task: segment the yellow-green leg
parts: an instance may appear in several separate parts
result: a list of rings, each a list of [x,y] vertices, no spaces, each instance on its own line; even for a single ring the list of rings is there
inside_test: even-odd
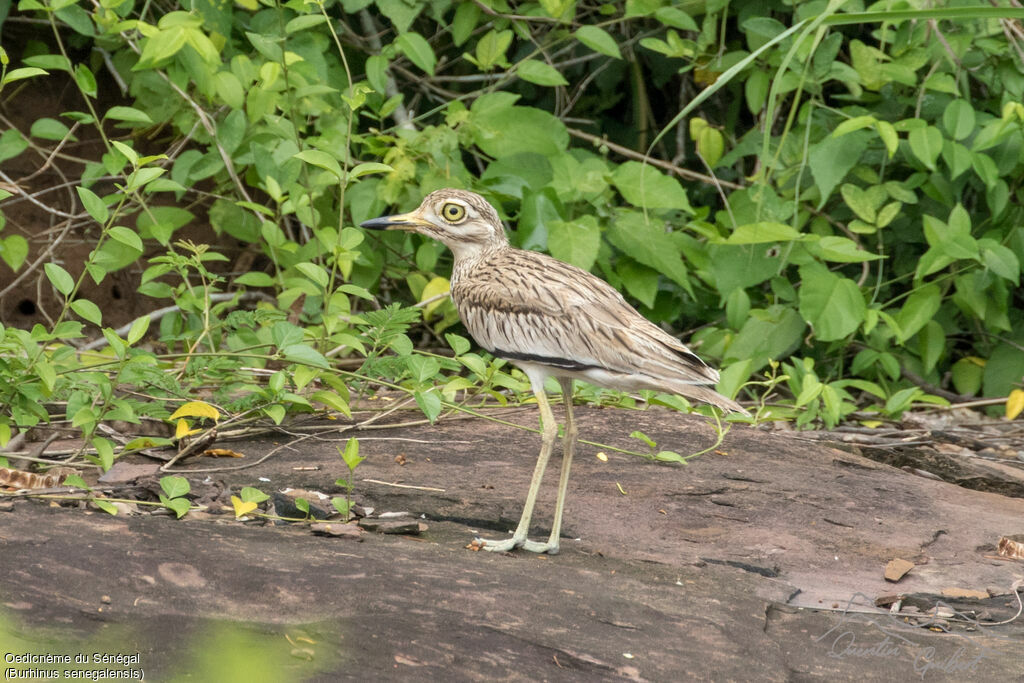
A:
[[[534,507],[544,473],[558,433],[558,426],[545,393],[543,385],[545,376],[538,373],[527,372],[540,410],[542,431],[542,444],[519,523],[511,539],[500,541],[485,540],[483,550],[495,552],[505,552],[520,547],[535,552],[549,552],[549,545],[528,541],[527,537]],[[554,551],[557,552],[557,537]]]
[[[577,438],[577,428],[574,420],[572,403],[573,395],[573,379],[560,379],[561,388],[565,405],[565,431],[563,437],[563,458],[552,528],[548,543],[544,549],[539,551],[554,554],[558,554],[562,518],[567,491],[569,476]]]

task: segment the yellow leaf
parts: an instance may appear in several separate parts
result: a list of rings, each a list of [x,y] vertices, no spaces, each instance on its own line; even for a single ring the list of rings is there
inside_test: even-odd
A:
[[[878,420],[863,420],[859,423],[871,429],[875,429],[882,426],[884,423]]]
[[[1009,395],[1006,404],[1006,415],[1007,419],[1013,420],[1024,411],[1024,390],[1018,389],[1013,389]]]
[[[246,9],[254,12],[259,9],[259,2],[256,0],[236,0],[236,4]]]
[[[192,429],[187,421],[183,419],[178,419],[175,431],[175,439],[180,439],[187,436],[200,432],[200,429]]]
[[[427,283],[422,292],[420,298],[420,303],[449,292],[450,288],[450,283],[448,279],[441,277],[435,277]],[[437,308],[444,302],[444,298],[438,298],[438,299],[426,305],[423,314],[424,318],[428,319]]]
[[[243,454],[229,449],[217,448],[204,450],[201,454],[201,456],[210,457],[224,457],[241,458],[245,457]]]
[[[257,509],[258,505],[256,502],[251,501],[247,502],[243,502],[239,497],[232,495],[231,500],[235,513],[236,519],[241,517]]]
[[[181,406],[168,418],[172,420],[182,417],[192,417],[207,418],[216,421],[220,419],[221,415],[215,407],[203,401],[193,401],[185,403]]]

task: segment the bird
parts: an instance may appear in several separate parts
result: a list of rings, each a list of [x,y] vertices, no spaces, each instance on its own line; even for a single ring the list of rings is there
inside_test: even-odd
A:
[[[438,240],[454,254],[449,294],[467,331],[483,349],[519,367],[528,379],[539,408],[541,424],[541,446],[519,523],[510,539],[494,540],[477,539],[476,547],[501,553],[519,548],[536,553],[557,554],[570,470],[578,433],[572,410],[573,381],[583,380],[599,386],[626,391],[648,389],[675,394],[705,402],[730,412],[748,413],[740,404],[712,389],[720,374],[674,337],[642,316],[616,289],[590,272],[545,254],[511,246],[496,208],[479,194],[459,189],[440,189],[428,194],[414,211],[367,220],[359,224],[365,229],[409,231]],[[565,407],[562,463],[551,531],[547,542],[529,540],[528,534],[540,485],[558,435],[558,427],[544,387],[547,377],[558,379]]]

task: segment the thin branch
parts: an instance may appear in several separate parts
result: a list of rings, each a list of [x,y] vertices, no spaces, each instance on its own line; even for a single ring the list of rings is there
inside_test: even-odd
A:
[[[736,190],[743,189],[743,185],[720,179],[677,166],[669,162],[648,158],[644,154],[591,134],[572,128],[567,128],[568,132],[575,137],[588,141],[597,146],[603,146],[618,154],[637,161],[642,161],[646,159],[647,163],[671,172],[685,179],[699,181],[707,184],[725,187]]]

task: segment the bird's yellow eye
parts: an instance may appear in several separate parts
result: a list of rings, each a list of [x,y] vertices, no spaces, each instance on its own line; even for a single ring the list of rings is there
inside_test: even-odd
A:
[[[441,211],[441,215],[446,221],[454,223],[460,221],[465,215],[465,208],[459,204],[452,202],[448,202],[443,205]]]

